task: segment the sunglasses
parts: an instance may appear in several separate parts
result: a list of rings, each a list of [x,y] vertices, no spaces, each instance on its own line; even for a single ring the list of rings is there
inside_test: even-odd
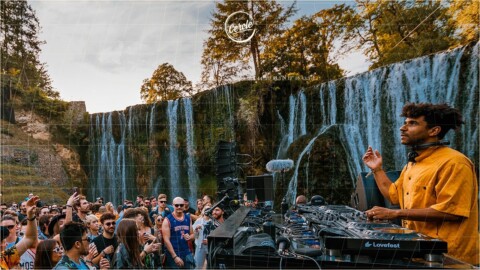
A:
[[[174,204],[175,207],[184,207],[184,204]]]
[[[166,203],[168,201],[157,201],[160,203]]]
[[[20,232],[19,235],[20,237],[24,237],[25,233],[24,232]]]
[[[15,228],[16,225],[6,225],[8,226],[4,226],[6,227],[10,230],[14,228]]]
[[[114,226],[117,224],[114,222],[107,222],[103,225],[110,227],[108,226]]]
[[[64,248],[62,247],[56,246],[58,247],[53,248],[53,250],[52,251],[56,253],[63,253],[64,252]]]
[[[157,218],[157,222],[162,222],[163,219],[159,218],[158,220]]]

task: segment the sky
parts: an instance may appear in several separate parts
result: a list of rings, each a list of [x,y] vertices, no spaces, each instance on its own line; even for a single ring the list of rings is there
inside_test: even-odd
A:
[[[155,69],[161,64],[167,62],[183,73],[194,85],[200,81],[203,41],[207,39],[207,32],[211,15],[215,10],[215,2],[206,0],[174,1],[151,1],[129,0],[102,1],[72,0],[63,1],[57,0],[30,0],[29,2],[36,13],[42,29],[38,39],[46,41],[42,48],[40,60],[46,64],[55,89],[59,92],[62,99],[68,101],[85,101],[88,113],[106,112],[124,109],[129,106],[144,103],[140,98],[140,87],[144,79],[150,77]],[[368,62],[360,52],[355,52],[339,60],[339,65],[350,75],[368,70]],[[298,0],[297,5],[298,11],[293,20],[303,15],[310,15],[322,9],[331,7],[339,1],[324,1]],[[288,6],[292,1],[277,1]]]

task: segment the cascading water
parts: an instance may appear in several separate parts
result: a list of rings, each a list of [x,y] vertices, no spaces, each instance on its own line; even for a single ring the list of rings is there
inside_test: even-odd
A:
[[[305,94],[303,91],[300,91],[297,97],[290,95],[289,98],[289,113],[288,134],[281,134],[281,140],[277,152],[277,158],[285,158],[287,150],[290,145],[294,141],[299,137],[306,134],[306,114],[307,102]],[[279,113],[278,114],[282,122],[283,119]],[[282,130],[283,133],[283,127]]]
[[[470,58],[468,62],[469,68],[464,80],[461,81],[466,85],[463,86],[466,94],[464,99],[460,99],[459,103],[463,105],[461,108],[465,123],[462,127],[460,133],[462,135],[461,142],[463,153],[470,157],[475,157],[475,149],[478,149],[478,139],[480,135],[478,125],[480,123],[478,107],[480,106],[473,101],[479,100],[479,64],[479,53],[480,43],[477,43],[470,53]]]
[[[408,102],[417,102],[446,103],[461,110],[466,122],[459,134],[449,133],[445,139],[450,140],[453,146],[473,159],[475,154],[475,145],[478,145],[478,110],[472,102],[478,99],[478,53],[479,43],[476,43],[469,56],[468,64],[462,66],[461,61],[465,51],[464,47],[387,66],[368,72],[320,85],[320,112],[322,119],[321,130],[325,127],[336,123],[337,118],[342,118],[342,139],[349,156],[349,170],[354,182],[359,172],[368,170],[363,164],[361,158],[369,145],[378,150],[384,155],[384,161],[390,169],[400,170],[406,162],[406,147],[400,144],[400,134],[399,130],[405,118],[400,117],[402,107]],[[288,199],[292,202],[296,195],[298,167],[304,155],[309,152],[317,136],[309,142],[298,158],[294,174],[289,183]],[[341,117],[336,114],[341,111],[335,109],[336,99],[335,91],[343,91],[343,108]],[[461,142],[461,148],[456,147],[455,141]],[[463,74],[461,68],[465,69],[467,65],[467,72]],[[344,84],[344,90],[337,87]],[[297,113],[290,111],[291,116]],[[321,93],[328,90],[329,94]],[[460,136],[459,140],[454,136]],[[291,103],[294,98],[290,97]],[[385,161],[387,156],[389,160]]]
[[[226,117],[223,123],[223,127],[227,130],[226,138],[223,138],[224,140],[233,141],[235,140],[234,119],[234,109],[233,92],[231,87],[227,86],[221,86],[215,93],[215,101],[218,105],[222,107],[221,113]]]
[[[149,113],[146,114],[146,123],[148,123],[148,130],[147,143],[149,151],[148,152],[149,154],[147,158],[148,160],[148,164],[151,164],[150,168],[149,183],[151,184],[152,194],[157,194],[159,189],[160,181],[156,176],[155,162],[155,158],[156,145],[155,141],[156,119],[156,103],[154,103],[151,105]]]
[[[194,131],[193,112],[191,100],[190,98],[184,98],[183,102],[185,114],[186,134],[187,142],[186,150],[187,154],[186,160],[187,166],[187,170],[189,186],[189,201],[193,203],[197,198],[197,192],[198,176],[195,158],[195,148]]]
[[[169,182],[170,196],[180,196],[179,174],[179,163],[178,150],[177,143],[178,145],[177,136],[177,116],[178,100],[169,100],[167,108],[168,126],[169,132]]]
[[[295,167],[293,175],[289,183],[288,190],[286,196],[287,202],[294,204],[297,195],[298,177],[298,171],[302,160],[305,154],[309,154],[312,147],[316,139],[326,131],[328,127],[336,123],[336,99],[335,92],[336,88],[334,82],[329,82],[320,86],[319,95],[320,97],[321,113],[323,117],[322,126],[320,130],[316,136],[312,139],[309,142],[302,152],[300,154],[295,163]],[[327,106],[327,104],[330,104],[330,110],[328,113],[324,110]],[[304,98],[304,105],[300,108],[306,108],[306,98]],[[308,176],[308,161],[307,164],[307,171],[306,175]],[[308,179],[306,179],[307,185],[307,191],[308,189]],[[303,121],[306,122],[306,117],[305,117]],[[306,109],[305,114],[306,116]]]
[[[284,110],[264,100],[265,109],[259,119],[271,119],[271,112],[277,112],[277,120],[280,126],[279,135],[265,138],[274,138],[279,144],[277,151],[271,155],[279,159],[287,158],[288,147],[309,130],[315,133],[333,125],[339,126],[328,136],[336,136],[340,130],[339,139],[347,153],[348,168],[353,181],[360,171],[367,170],[360,159],[369,144],[382,152],[386,169],[401,169],[406,161],[406,147],[400,144],[399,129],[404,119],[400,117],[401,109],[406,102],[445,102],[461,110],[465,123],[457,134],[450,132],[446,139],[452,142],[451,146],[469,156],[474,162],[478,162],[479,85],[478,81],[479,43],[472,47],[465,47],[379,68],[371,71],[319,85],[315,90],[307,89],[289,97],[289,107]],[[219,140],[235,141],[234,119],[237,96],[241,98],[245,94],[240,86],[238,93],[233,87],[225,86],[196,97],[199,101],[194,104],[189,100],[183,100],[184,113],[178,114],[178,101],[160,102],[156,104],[131,106],[124,111],[90,115],[88,160],[89,198],[100,196],[119,205],[124,198],[132,199],[138,194],[136,188],[141,188],[143,195],[166,193],[172,196],[187,196],[193,198],[198,178],[196,155],[209,163],[213,156],[212,145],[216,145]],[[312,172],[319,173],[319,169],[308,165],[309,160],[316,160],[309,153],[315,144],[309,142],[299,157],[295,156],[298,175],[306,175],[305,179],[291,178],[290,185],[305,187],[301,181],[308,181],[306,189],[310,191],[317,180]],[[201,119],[203,127],[195,127],[195,119]],[[185,116],[185,135],[181,127]],[[145,194],[150,188],[154,188],[151,194]],[[315,125],[306,127],[307,122]],[[292,189],[289,195],[293,200]],[[189,182],[184,181],[188,175]]]
[[[277,151],[276,158],[276,159],[280,159],[282,157],[286,155],[286,153],[282,152],[289,148],[287,146],[288,138],[288,134],[286,128],[285,121],[277,109],[277,116],[280,122],[280,138],[281,138],[279,146]]]
[[[93,149],[91,149],[92,158],[91,171],[91,175],[94,184],[92,187],[91,197],[102,196],[105,200],[110,201],[116,204],[121,202],[122,197],[128,194],[127,186],[126,155],[125,143],[126,137],[126,120],[123,112],[118,112],[118,117],[120,132],[120,142],[116,143],[114,137],[112,119],[112,112],[100,114],[90,116],[91,126],[95,125],[95,127],[90,129],[90,137],[94,139]]]
[[[295,163],[295,166],[294,173],[289,183],[287,194],[285,195],[288,203],[293,205],[297,196],[298,178],[298,173],[301,162],[305,154],[309,154],[316,139],[325,132],[328,128],[328,126],[323,128],[322,128],[315,137],[311,139],[307,145],[300,154]]]

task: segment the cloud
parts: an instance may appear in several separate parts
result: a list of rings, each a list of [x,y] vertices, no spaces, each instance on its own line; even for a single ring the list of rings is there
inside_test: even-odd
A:
[[[40,38],[48,42],[42,49],[41,60],[47,62],[54,86],[65,97],[73,99],[83,99],[87,101],[87,109],[92,104],[97,103],[99,90],[104,96],[113,95],[117,104],[122,104],[139,100],[139,87],[143,78],[149,77],[157,66],[168,61],[194,82],[199,80],[201,71],[200,62],[203,41],[207,34],[210,14],[214,7],[214,1],[190,1],[186,2],[176,1],[35,1],[30,3],[36,11],[43,29]],[[113,104],[105,104],[108,108],[121,109]],[[95,96],[91,96],[90,89],[97,89]],[[95,108],[91,111],[104,111],[104,108]],[[122,96],[117,95],[121,92]]]

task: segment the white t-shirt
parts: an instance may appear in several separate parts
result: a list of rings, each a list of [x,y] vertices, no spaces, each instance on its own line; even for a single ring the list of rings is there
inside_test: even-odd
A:
[[[31,248],[27,250],[26,251],[20,258],[20,263],[19,265],[21,269],[26,270],[30,270],[34,269],[35,254],[36,250],[37,249]]]
[[[205,230],[205,226],[208,222],[212,222],[209,220],[205,220],[203,216],[202,218],[197,219],[193,225],[192,226],[194,230],[195,234],[195,242],[196,246],[198,246],[202,245],[202,241],[208,237],[208,235],[206,231]],[[200,226],[202,227],[198,230],[198,233],[195,229]]]

